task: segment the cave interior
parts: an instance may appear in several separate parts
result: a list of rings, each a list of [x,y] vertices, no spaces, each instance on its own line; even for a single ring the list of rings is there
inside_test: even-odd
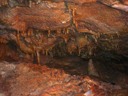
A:
[[[0,96],[128,96],[128,0],[0,0]]]

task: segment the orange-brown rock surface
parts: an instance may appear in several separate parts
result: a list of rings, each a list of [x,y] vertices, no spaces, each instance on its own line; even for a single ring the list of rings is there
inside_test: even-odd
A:
[[[128,50],[128,11],[127,0],[0,0],[0,62],[0,95],[5,96],[84,96],[88,95],[95,96],[127,96],[128,92],[128,78],[126,74],[128,74],[127,68]],[[37,63],[43,65],[35,65],[31,63]]]
[[[0,90],[0,94],[3,96],[22,96],[20,95],[27,96],[54,96],[52,95],[59,96],[85,96],[88,94],[94,96],[119,96],[127,96],[128,91],[127,89],[127,85],[128,83],[123,83],[125,82],[121,80],[127,78],[126,79],[126,82],[128,77],[127,76],[123,77],[122,75],[117,77],[120,79],[118,82],[112,81],[116,84],[107,83],[109,82],[103,82],[100,78],[92,77],[94,76],[82,75],[77,69],[73,68],[73,66],[79,63],[74,62],[77,61],[75,57],[75,61],[71,63],[73,64],[75,64],[71,67],[79,74],[78,76],[75,72],[73,76],[69,71],[72,71],[68,68],[70,65],[69,63],[69,66],[66,62],[69,62],[69,60],[66,61],[60,60],[64,63],[60,65],[62,66],[66,66],[64,65],[65,63],[68,67],[64,69],[56,69],[56,67],[53,67],[49,68],[48,66],[44,65],[43,66],[35,65],[28,63],[15,63],[1,62],[0,65]],[[82,65],[86,65],[85,61]],[[118,80],[114,77],[113,78],[114,80]],[[56,60],[56,64],[52,64],[54,65],[58,64]],[[87,70],[81,69],[85,72]],[[117,72],[113,72],[114,75]],[[110,74],[108,75],[113,75],[111,74]]]
[[[82,56],[88,55],[92,56],[97,53],[97,48],[103,49],[103,51],[118,51],[115,53],[119,54],[124,55],[122,54],[127,54],[127,28],[128,24],[127,21],[128,19],[126,10],[122,11],[121,11],[119,6],[115,7],[117,8],[112,8],[116,3],[112,5],[108,6],[109,3],[118,2],[119,4],[121,2],[117,0],[107,0],[108,1],[102,0],[97,0],[99,1],[93,0],[87,0],[78,1],[80,0],[71,1],[73,0],[49,1],[38,1],[38,3],[33,0],[31,2],[27,2],[32,5],[28,7],[24,1],[14,0],[16,2],[12,2],[13,0],[10,2],[9,0],[7,5],[2,5],[0,8],[0,19],[1,23],[0,27],[2,36],[6,34],[6,33],[10,33],[5,36],[4,37],[7,42],[11,40],[15,42],[12,43],[16,43],[18,49],[16,50],[21,50],[23,53],[31,55],[30,57],[36,56],[37,57],[37,61],[39,62],[40,54],[44,54],[54,56],[68,54],[76,54]],[[14,8],[8,5],[9,3],[14,4],[17,2],[17,4]],[[56,50],[57,46],[62,51],[58,52]],[[0,2],[3,4],[4,0]],[[124,44],[122,45],[120,47],[120,44]]]
[[[70,24],[71,17],[70,14],[65,12],[64,10],[66,10],[65,6],[63,2],[61,3],[57,3],[45,2],[47,3],[37,5],[33,5],[31,8],[27,7],[21,7],[11,8],[7,9],[5,14],[4,16],[1,12],[1,19],[2,19],[14,29],[21,31],[25,31],[29,28],[32,28],[46,30],[56,30],[56,29],[68,27]],[[5,15],[11,15],[9,17]]]

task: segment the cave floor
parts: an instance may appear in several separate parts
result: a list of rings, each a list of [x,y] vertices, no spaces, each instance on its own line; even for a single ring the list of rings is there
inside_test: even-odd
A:
[[[107,67],[103,65],[105,64],[96,64],[95,68],[99,70],[94,70],[98,73],[97,74],[93,74],[93,72],[89,72],[88,67],[89,67],[88,62],[81,59],[77,57],[68,57],[64,58],[61,58],[52,60],[49,62],[44,62],[47,64],[38,65],[40,64],[32,64],[32,62],[13,62],[1,61],[0,64],[0,96],[128,96],[128,76],[112,69]],[[93,68],[91,71],[93,70],[94,72]]]

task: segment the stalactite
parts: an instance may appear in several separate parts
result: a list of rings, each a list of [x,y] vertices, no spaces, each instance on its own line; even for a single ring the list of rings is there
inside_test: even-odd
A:
[[[48,38],[50,36],[51,32],[51,30],[48,30]]]
[[[34,3],[39,4],[41,3],[41,0],[35,0],[37,1]]]
[[[19,46],[21,50],[25,53],[32,54],[33,52],[33,50],[29,47],[28,47],[23,43],[25,42],[22,42],[20,38],[20,34],[18,30],[16,36],[16,42]]]
[[[42,50],[43,55],[44,54],[48,55],[52,54],[48,52],[52,52],[54,56],[57,53],[62,56],[64,54],[76,54],[80,55],[85,54],[86,51],[88,56],[93,54],[93,46],[98,46],[96,45],[90,45],[92,46],[88,45],[94,42],[94,44],[99,44],[98,40],[101,40],[98,38],[104,39],[100,37],[104,36],[103,32],[97,32],[101,30],[103,30],[104,32],[104,26],[108,25],[105,29],[109,29],[109,21],[105,20],[109,17],[101,18],[103,16],[96,15],[91,11],[94,11],[95,7],[88,4],[87,5],[90,9],[89,13],[81,13],[85,10],[88,12],[87,7],[86,9],[86,4],[78,5],[76,3],[67,5],[67,7],[68,7],[65,12],[65,5],[63,6],[61,1],[60,0],[62,8],[58,7],[58,5],[55,5],[60,3],[56,2],[52,2],[49,0],[44,2],[37,0],[39,1],[33,0],[16,0],[17,3],[22,5],[15,5],[18,7],[11,8],[8,6],[7,10],[4,14],[6,18],[4,20],[0,19],[2,22],[9,23],[8,26],[13,30],[18,30],[15,36],[11,36],[14,38],[9,40],[14,40],[21,49],[23,53],[28,54],[36,54],[38,63],[39,63],[39,54]],[[102,12],[103,14],[105,13],[100,10],[99,9],[102,8],[106,8],[104,5],[100,7],[97,6],[101,5],[97,3],[95,5],[93,2],[93,4],[99,8],[97,12]],[[0,37],[0,42],[3,43],[7,43],[7,39],[1,39]],[[6,4],[2,2],[5,2],[8,0],[0,0],[0,5],[6,5]],[[118,22],[123,25],[120,26],[124,26],[125,22],[122,21],[124,20]],[[79,31],[79,27],[83,29],[80,30],[85,30],[81,32],[77,32]],[[115,13],[121,16],[120,12],[117,12],[117,9]],[[113,15],[112,15],[115,20],[111,20],[114,21],[118,21],[114,18],[118,18]],[[110,35],[109,38],[114,39],[113,35]],[[71,38],[75,38],[75,40],[70,42]],[[27,4],[26,6],[24,3],[31,4],[29,5],[29,9]],[[97,17],[95,18],[91,17],[91,15],[93,15]],[[55,50],[55,48],[53,48],[57,46],[59,48]],[[102,27],[102,23],[103,24],[103,28],[100,29],[99,27]],[[120,46],[116,45],[115,45],[116,48]],[[75,8],[79,8],[80,6],[81,10]],[[107,10],[108,14],[109,14],[109,9]],[[59,17],[58,14],[63,16]],[[70,0],[66,1],[64,2],[66,3]],[[52,42],[56,39],[58,39],[54,42]],[[123,31],[125,28],[122,27]],[[71,0],[72,3],[74,1]],[[62,13],[64,14],[66,15],[62,15]],[[4,16],[0,15],[0,17]],[[116,29],[116,25],[114,28]],[[108,35],[109,33],[104,33],[107,34]],[[57,11],[57,14],[53,14],[56,13]],[[63,41],[64,45],[62,43]],[[70,24],[67,23],[69,22]],[[107,22],[108,24],[105,23]],[[10,31],[9,34],[11,33]],[[16,40],[15,38],[16,35]]]
[[[8,5],[8,0],[0,0],[0,6],[3,6]]]
[[[31,9],[32,4],[32,0],[29,0],[29,6]]]
[[[48,49],[46,49],[45,51],[46,57],[48,54]]]
[[[68,39],[66,38],[64,38],[65,43],[67,43]]]
[[[91,35],[95,42],[96,43],[98,43],[98,41],[96,37],[97,36]]]
[[[28,29],[28,33],[27,31],[28,35],[28,36],[32,36],[33,34],[33,29]]]
[[[57,31],[57,35],[60,35],[61,33],[61,29],[57,29],[56,33]]]
[[[25,33],[23,32],[21,32],[21,36],[24,37],[25,37]]]
[[[76,12],[76,9],[74,9],[76,8],[72,9],[72,14],[73,24],[77,25],[76,24],[75,16]]]
[[[72,40],[71,40],[67,43],[66,47],[67,45],[67,49],[68,53],[72,54],[72,53],[76,52],[77,49],[76,42]]]
[[[70,29],[66,28],[66,33],[69,34],[69,30]]]
[[[40,55],[39,51],[36,51],[37,61],[38,64],[40,64]]]

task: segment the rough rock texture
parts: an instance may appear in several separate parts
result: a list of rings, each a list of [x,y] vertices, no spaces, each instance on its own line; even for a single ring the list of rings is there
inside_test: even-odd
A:
[[[21,7],[11,8],[7,9],[7,13],[3,13],[4,14],[6,14],[0,17],[2,18],[0,19],[4,19],[7,23],[10,23],[8,24],[12,26],[11,27],[17,30],[21,31],[25,31],[29,28],[32,28],[46,30],[55,30],[60,28],[67,27],[70,25],[70,21],[71,17],[70,14],[65,12],[64,10],[66,10],[65,6],[63,2],[57,3],[46,2],[46,3],[35,5],[34,4],[31,8],[27,7]],[[10,16],[5,17],[8,13]],[[3,14],[1,12],[1,15]]]
[[[0,94],[2,94],[4,96],[87,96],[85,95],[94,96],[127,96],[128,92],[127,87],[128,89],[128,83],[126,83],[120,79],[117,84],[113,84],[105,82],[104,82],[99,78],[93,77],[95,76],[90,76],[72,75],[67,73],[68,69],[65,70],[61,69],[57,69],[54,67],[52,67],[50,68],[45,65],[41,66],[28,63],[23,64],[23,63],[18,64],[17,62],[16,64],[5,62],[1,62],[0,65],[0,77],[1,75],[0,82]],[[123,77],[118,76],[118,79],[121,78],[128,80],[127,78],[128,78],[127,76]],[[67,61],[64,63],[68,66],[66,63]]]
[[[88,28],[88,29],[93,31],[96,32],[104,33],[108,34],[117,33],[115,32],[119,33],[121,31],[125,30],[127,27],[127,25],[124,25],[128,22],[123,20],[123,14],[119,11],[115,9],[112,9],[104,5],[96,3],[91,3],[93,4],[84,4],[84,5],[79,7],[79,5],[76,9],[76,12],[75,19],[79,29],[80,29],[79,26],[85,26],[82,28]]]
[[[0,61],[0,95],[5,96],[84,96],[88,95],[95,96],[127,96],[128,92],[128,78],[126,74],[128,74],[127,70],[128,66],[127,62],[128,56],[128,11],[127,0],[0,0]],[[42,65],[32,65],[32,63],[44,64]],[[9,62],[1,62],[5,60]]]
[[[27,6],[24,0],[22,1],[15,0],[13,1],[18,2],[16,6],[14,7],[9,6],[10,3],[12,4],[14,3],[8,2],[7,5],[2,5],[0,8],[0,17],[1,23],[0,27],[1,31],[1,42],[6,44],[10,41],[12,42],[13,40],[13,44],[17,46],[17,50],[19,53],[23,52],[23,54],[27,54],[31,56],[33,59],[33,56],[37,57],[37,61],[39,64],[40,60],[40,55],[44,54],[52,56],[61,56],[71,54],[79,55],[83,57],[88,58],[89,56],[93,56],[97,54],[97,50],[101,49],[104,51],[113,51],[124,56],[128,55],[127,54],[127,24],[128,26],[127,21],[128,20],[127,13],[124,11],[120,11],[120,10],[108,7],[109,2],[117,2],[114,0],[115,1],[107,0],[108,1],[100,0],[97,1],[93,0],[88,1],[84,0],[81,1],[77,0],[74,1],[70,0],[62,1],[64,0],[58,1],[42,1],[34,2],[36,1],[28,2],[31,6]],[[59,47],[59,52],[55,49],[58,49]],[[0,2],[3,4],[3,1]],[[120,3],[119,0],[118,3]],[[20,50],[21,52],[18,51]],[[99,55],[99,50],[98,53]]]

